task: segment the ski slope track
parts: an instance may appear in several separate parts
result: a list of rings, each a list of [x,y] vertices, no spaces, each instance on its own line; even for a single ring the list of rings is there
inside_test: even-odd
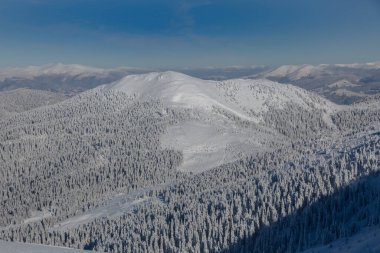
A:
[[[0,252],[3,253],[85,253],[89,251],[82,250],[78,250],[70,248],[64,247],[58,247],[26,243],[20,243],[12,242],[0,241]]]

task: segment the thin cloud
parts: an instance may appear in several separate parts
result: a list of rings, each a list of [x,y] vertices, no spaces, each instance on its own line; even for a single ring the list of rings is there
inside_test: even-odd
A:
[[[193,28],[195,25],[196,21],[192,12],[193,9],[212,4],[211,3],[211,1],[207,0],[200,0],[196,1],[186,0],[181,0],[178,6],[176,11],[178,19],[180,20],[180,25],[179,29],[185,34],[188,35],[193,33]]]

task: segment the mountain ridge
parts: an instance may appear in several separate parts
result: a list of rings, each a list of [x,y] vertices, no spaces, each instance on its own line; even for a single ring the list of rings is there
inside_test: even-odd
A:
[[[263,111],[268,110],[268,107],[276,107],[280,108],[287,103],[296,103],[301,106],[307,107],[314,103],[313,106],[321,109],[330,110],[336,107],[334,104],[318,96],[292,85],[287,84],[283,85],[269,80],[259,79],[254,80],[246,79],[232,79],[223,81],[205,80],[197,78],[181,73],[173,71],[167,71],[165,72],[156,72],[138,75],[131,75],[104,87],[124,92],[131,96],[136,96],[140,99],[160,99],[170,104],[182,105],[194,108],[201,107],[211,110],[216,106],[227,110],[246,120],[253,120],[257,122],[259,119],[254,117],[254,114],[259,114]]]
[[[369,63],[339,64],[326,64],[312,65],[308,64],[298,65],[266,66],[242,66],[194,68],[172,69],[176,71],[203,79],[212,80],[247,79],[267,79],[285,84],[289,83],[310,91],[313,91],[338,104],[350,104],[365,97],[380,93],[380,62],[373,62]],[[81,65],[50,64],[42,66],[31,66],[24,68],[13,68],[0,70],[0,90],[9,90],[17,88],[30,88],[61,92],[69,94],[77,94],[85,90],[93,88],[100,85],[117,81],[125,77],[126,75],[148,73],[153,71],[153,69],[147,69],[124,67],[119,67],[107,69],[103,68],[97,68]],[[334,84],[346,82],[353,84],[344,88]]]
[[[370,176],[379,169],[379,105],[378,98],[348,106],[337,105],[316,94],[291,85],[286,85],[267,80],[232,79],[223,81],[203,80],[172,72],[163,72],[128,76],[119,81],[97,87],[50,105],[36,103],[36,108],[14,112],[0,120],[0,192],[2,207],[0,211],[0,239],[12,241],[29,242],[111,252],[244,252],[248,251],[268,252],[288,246],[290,252],[299,247],[298,240],[304,243],[303,250],[352,233],[351,227],[342,226],[337,234],[330,234],[335,228],[327,222],[315,240],[303,236],[302,230],[291,229],[293,241],[281,236],[272,239],[259,231],[277,232],[275,223],[287,229],[288,216],[305,210],[305,205],[316,202],[324,197],[332,203],[336,200],[327,196],[365,176]],[[373,207],[373,212],[367,214],[367,219],[357,225],[362,227],[369,222],[376,226],[376,212],[380,213],[378,206],[367,205],[365,210],[350,209],[340,221],[342,225],[346,216],[352,219]],[[358,196],[376,196],[376,188],[348,188],[350,208]],[[326,212],[329,220],[334,213],[324,207],[324,200],[308,213],[313,223],[318,224],[318,211]],[[308,226],[295,216],[295,227]],[[261,234],[256,248],[252,239]],[[22,110],[28,104],[20,100]]]

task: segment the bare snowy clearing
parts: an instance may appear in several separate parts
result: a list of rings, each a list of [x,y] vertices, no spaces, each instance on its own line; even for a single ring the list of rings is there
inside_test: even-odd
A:
[[[0,252],[5,253],[85,253],[89,251],[82,250],[78,250],[70,248],[62,247],[48,246],[36,244],[24,243],[11,242],[1,241],[0,239]]]

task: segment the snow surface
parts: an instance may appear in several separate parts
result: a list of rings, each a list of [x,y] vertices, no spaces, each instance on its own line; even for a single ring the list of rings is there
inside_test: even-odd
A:
[[[123,215],[126,211],[130,210],[135,206],[139,204],[149,200],[150,198],[144,196],[144,192],[149,189],[143,189],[138,191],[130,193],[121,193],[115,196],[98,207],[90,210],[82,214],[75,216],[55,225],[54,228],[56,230],[67,230],[78,226],[82,224],[86,224],[97,218],[105,217],[109,218],[116,217]]]
[[[233,114],[241,119],[256,122],[262,121],[262,114],[266,112],[269,108],[275,108],[280,109],[288,103],[296,104],[305,109],[319,108],[329,110],[333,107],[333,104],[309,92],[291,85],[280,84],[267,80],[234,79],[223,81],[204,80],[192,77],[176,72],[169,71],[159,73],[155,72],[147,74],[137,75],[130,75],[110,85],[111,89],[122,91],[141,100],[158,99],[169,105],[180,107],[205,110],[215,112],[215,108],[223,110]]]
[[[23,221],[24,224],[29,223],[31,223],[39,221],[44,219],[47,218],[51,217],[53,215],[48,211],[32,211],[31,216]]]
[[[367,68],[376,69],[380,68],[380,62],[371,62],[367,63],[361,63],[345,64],[336,64],[335,66],[350,68]]]
[[[17,78],[32,79],[37,76],[44,75],[67,75],[71,76],[90,75],[94,75],[94,74],[98,75],[105,74],[107,70],[98,68],[90,67],[74,64],[70,65],[58,64],[48,64],[50,65],[38,66],[31,66],[24,68],[10,68],[0,71],[0,81],[3,81],[8,78],[12,78],[16,77]]]
[[[256,130],[249,128],[240,128],[225,121],[216,118],[211,122],[206,122],[191,120],[169,127],[167,134],[163,135],[161,139],[164,148],[173,148],[182,151],[184,160],[179,169],[183,171],[190,171],[194,173],[198,173],[221,165],[238,159],[247,155],[267,151],[264,141],[273,138],[274,133],[265,132],[257,133]]]
[[[356,87],[360,86],[360,85],[352,83],[350,81],[343,79],[328,85],[329,88],[341,88],[352,87]]]
[[[25,243],[8,242],[0,240],[0,253],[83,253],[87,252],[88,253],[90,251],[79,250],[68,248],[62,247],[58,247],[42,245]]]
[[[351,237],[338,240],[331,243],[327,245],[314,248],[307,250],[302,253],[376,253],[380,252],[380,228],[373,228],[371,229],[367,229],[362,231]]]
[[[312,65],[283,65],[262,75],[264,78],[271,77],[283,78],[286,77],[290,80],[298,80],[310,76],[314,76],[319,74],[331,67],[349,68],[356,69],[380,69],[380,62],[372,62],[368,63],[340,64],[334,64],[330,65],[326,64]]]
[[[338,96],[353,97],[367,97],[367,95],[363,93],[355,92],[345,89],[341,88],[342,89],[338,89],[332,92],[334,94]]]
[[[297,80],[310,75],[314,73],[320,69],[320,67],[316,67],[311,65],[302,65],[296,72],[295,70],[294,76],[293,78]]]

